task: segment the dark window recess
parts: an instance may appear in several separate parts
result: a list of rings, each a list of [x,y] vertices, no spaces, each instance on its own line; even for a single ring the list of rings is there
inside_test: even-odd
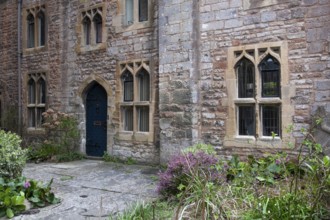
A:
[[[38,103],[41,104],[45,104],[46,102],[46,84],[45,82],[41,77],[38,82]]]
[[[150,131],[149,130],[149,107],[139,107],[137,108],[138,112],[138,121],[139,131],[146,132]]]
[[[35,104],[35,83],[33,79],[30,79],[28,82],[28,104]]]
[[[278,106],[262,106],[262,122],[263,132],[263,136],[272,136],[272,132],[273,132],[279,136],[281,135],[280,128],[280,107]]]
[[[134,89],[133,84],[133,78],[132,74],[128,71],[125,71],[123,75],[122,76],[123,85],[124,89],[124,101],[133,101],[133,93]]]
[[[38,46],[44,46],[45,44],[45,16],[43,12],[39,12],[38,15]]]
[[[127,131],[133,131],[133,107],[125,107],[123,108],[124,126],[124,130]]]
[[[34,45],[35,40],[35,36],[34,32],[35,26],[34,16],[31,14],[30,13],[27,17],[27,47],[29,48],[33,48],[35,44]]]
[[[146,70],[142,69],[138,74],[139,86],[139,93],[140,101],[149,101],[150,97],[150,78],[148,72]]]
[[[139,22],[147,21],[148,19],[148,0],[139,0]]]
[[[91,27],[91,22],[89,18],[87,17],[85,17],[83,21],[84,33],[85,41],[85,45],[89,45],[90,43]]]
[[[249,135],[254,136],[255,134],[255,107],[253,106],[240,106],[238,107],[239,117],[239,135]]]
[[[245,58],[244,58],[240,60],[236,66],[237,75],[238,81],[238,97],[241,98],[252,98],[254,97],[255,79],[255,75],[254,66],[252,62]]]
[[[34,108],[28,108],[29,120],[29,127],[36,127],[35,116],[35,112],[36,108],[32,107]]]
[[[262,97],[279,97],[281,96],[280,91],[280,65],[278,61],[274,58],[271,56],[267,56],[260,64],[259,66],[261,74],[262,86]]]
[[[94,17],[95,31],[96,43],[102,43],[102,17],[98,14],[97,13]]]

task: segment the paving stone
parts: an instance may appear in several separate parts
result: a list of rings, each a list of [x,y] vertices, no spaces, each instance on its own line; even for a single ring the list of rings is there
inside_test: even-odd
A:
[[[155,189],[156,183],[152,177],[157,174],[159,170],[154,167],[135,165],[127,165],[91,160],[84,160],[57,164],[52,163],[32,164],[28,164],[22,173],[25,177],[35,179],[39,181],[48,182],[53,178],[52,192],[61,199],[61,203],[43,208],[37,210],[35,214],[15,216],[14,220],[28,220],[32,219],[49,220],[73,220],[96,219],[109,219],[109,216],[114,215],[121,212],[136,202],[140,201],[149,201],[155,199],[157,196]]]

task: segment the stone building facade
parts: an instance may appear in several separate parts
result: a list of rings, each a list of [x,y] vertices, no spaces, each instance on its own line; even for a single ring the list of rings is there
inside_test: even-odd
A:
[[[105,151],[112,155],[149,163],[162,163],[185,147],[201,142],[212,144],[222,156],[260,154],[282,150],[293,151],[287,145],[301,141],[301,128],[308,128],[315,113],[322,112],[325,119],[318,134],[321,142],[329,147],[330,78],[330,4],[328,0],[165,0],[47,0],[0,0],[0,93],[1,127],[17,126],[24,137],[41,137],[45,134],[41,124],[41,113],[49,108],[75,114],[79,121],[80,139],[80,151],[91,156],[99,156]],[[293,125],[293,137],[284,132],[289,125]]]

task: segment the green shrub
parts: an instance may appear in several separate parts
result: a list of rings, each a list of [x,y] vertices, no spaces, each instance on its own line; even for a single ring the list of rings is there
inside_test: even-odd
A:
[[[174,207],[169,203],[165,202],[158,201],[154,201],[149,203],[141,202],[134,204],[131,206],[121,214],[117,216],[111,216],[110,219],[113,220],[113,219],[120,220],[136,220],[167,219],[172,219]]]
[[[10,178],[16,178],[20,176],[24,167],[26,163],[27,155],[27,150],[23,149],[20,147],[21,139],[19,136],[13,133],[0,130],[0,176]]]
[[[51,193],[51,188],[52,180],[47,184],[43,184],[34,180],[28,180],[24,177],[20,177],[16,179],[8,179],[0,178],[0,218],[4,216],[11,218],[18,214],[26,209],[25,200],[28,200],[33,206],[38,207],[43,207],[49,204],[55,204],[61,202],[58,198],[57,199],[52,191]]]

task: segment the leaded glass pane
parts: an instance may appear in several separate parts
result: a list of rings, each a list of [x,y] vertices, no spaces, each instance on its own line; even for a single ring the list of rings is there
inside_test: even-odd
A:
[[[255,134],[255,106],[253,105],[249,106],[239,106],[238,109],[238,113],[239,135],[249,135],[254,136]]]
[[[98,14],[97,13],[94,17],[95,31],[96,43],[101,43],[102,41],[102,17]]]
[[[279,136],[281,135],[280,132],[280,107],[278,106],[262,106],[262,122],[263,132],[263,136],[272,136],[272,132],[273,132]]]
[[[138,112],[138,123],[139,131],[146,132],[150,131],[149,130],[149,107],[139,107],[137,108]]]
[[[45,17],[43,12],[39,12],[38,17],[38,46],[44,46],[45,44]]]
[[[28,119],[29,121],[28,120],[29,127],[34,127],[36,126],[35,117],[35,108],[28,108],[28,117],[29,115]]]
[[[91,22],[89,18],[87,17],[85,17],[83,21],[84,30],[85,44],[88,45],[90,44],[90,40],[91,26]]]
[[[147,21],[148,19],[148,0],[139,0],[139,22]]]
[[[243,58],[237,63],[236,68],[237,75],[238,81],[238,97],[241,98],[250,98],[254,97],[255,79],[255,75],[254,66],[252,62],[245,58]]]
[[[133,90],[134,92],[133,78],[132,74],[128,71],[124,71],[126,72],[122,75],[123,86],[124,90],[124,101],[133,101]]]
[[[123,110],[123,121],[124,123],[123,122],[124,130],[127,131],[133,131],[133,107],[124,107]]]
[[[34,41],[35,39],[34,30],[35,32],[34,27],[35,27],[34,16],[31,14],[29,14],[27,18],[27,47],[29,48],[33,48],[34,46]]]
[[[45,82],[41,77],[38,82],[38,103],[41,104],[45,104],[46,102],[46,84]]]
[[[30,79],[28,83],[28,103],[31,104],[35,104],[36,102],[36,96],[35,91],[36,93],[35,83],[33,79]]]
[[[143,70],[138,73],[139,85],[139,93],[140,101],[149,101],[150,97],[150,79],[149,75],[146,70],[143,69]]]
[[[45,108],[37,108],[37,121],[36,119],[37,123],[37,127],[41,127],[44,122],[44,117],[43,119],[42,113],[45,112]]]
[[[130,25],[134,23],[134,11],[133,0],[126,0],[126,5],[125,3],[126,9],[126,21],[127,25]]]
[[[268,56],[263,60],[259,66],[261,74],[262,84],[262,97],[280,97],[280,65],[278,61],[274,58],[270,56]]]

